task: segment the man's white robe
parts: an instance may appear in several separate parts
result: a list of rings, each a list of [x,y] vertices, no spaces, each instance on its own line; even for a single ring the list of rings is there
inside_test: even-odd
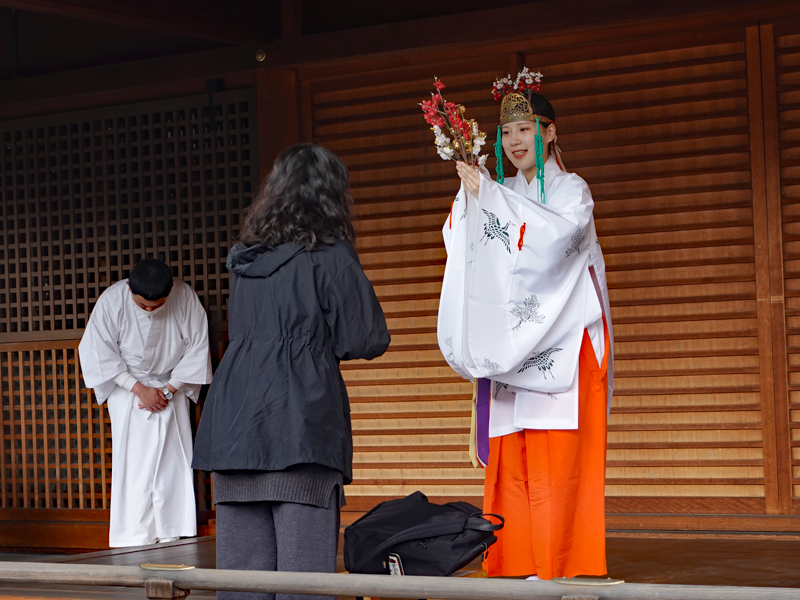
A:
[[[602,316],[606,318],[610,337],[612,332],[604,263],[592,216],[593,202],[588,186],[579,176],[562,171],[552,156],[545,165],[545,204],[536,201],[536,179],[529,185],[522,173],[507,179],[503,186],[482,176],[478,201],[461,188],[443,229],[447,258],[438,319],[438,343],[450,366],[466,379],[487,378],[493,380],[489,436],[493,437],[527,429],[576,429],[578,425],[578,361],[584,332],[587,328],[600,363],[604,346]],[[609,406],[613,389],[613,337],[608,364]]]
[[[210,383],[212,376],[208,342],[208,327],[206,314],[194,291],[182,281],[176,280],[164,306],[152,312],[145,311],[134,304],[127,280],[123,280],[109,287],[98,299],[79,346],[80,363],[86,386],[94,389],[98,404],[107,401],[111,423],[113,458],[109,546],[120,547],[150,544],[162,539],[196,535],[196,509],[191,465],[192,445],[188,398],[196,402],[202,384]],[[117,385],[114,378],[126,372],[145,386],[163,388],[169,381],[179,388],[164,410],[154,413],[138,408],[139,402],[135,394]]]

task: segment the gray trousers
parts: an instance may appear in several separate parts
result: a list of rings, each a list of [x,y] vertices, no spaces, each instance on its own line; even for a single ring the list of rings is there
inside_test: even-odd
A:
[[[221,569],[335,573],[339,524],[338,487],[327,508],[287,502],[259,502],[221,503],[216,505],[216,568]],[[298,595],[218,591],[217,600],[334,600],[335,596]]]

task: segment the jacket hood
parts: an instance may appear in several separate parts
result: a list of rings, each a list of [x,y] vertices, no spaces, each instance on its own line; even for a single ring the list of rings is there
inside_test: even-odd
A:
[[[289,242],[272,249],[259,245],[248,247],[241,243],[237,243],[231,250],[228,256],[226,266],[232,272],[244,277],[269,277],[283,265],[305,250],[304,246],[298,246],[293,243]]]

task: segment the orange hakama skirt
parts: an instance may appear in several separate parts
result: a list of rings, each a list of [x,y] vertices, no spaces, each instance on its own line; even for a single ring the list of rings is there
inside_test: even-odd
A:
[[[607,365],[609,350],[608,332],[606,328],[603,366],[599,366],[588,333],[584,332],[579,361],[579,426],[577,430],[528,430],[490,439],[489,463],[486,470],[483,512],[503,515],[506,525],[498,534],[498,541],[489,550],[484,566],[490,576],[523,576],[536,574],[541,579],[606,574],[604,493],[607,433]]]

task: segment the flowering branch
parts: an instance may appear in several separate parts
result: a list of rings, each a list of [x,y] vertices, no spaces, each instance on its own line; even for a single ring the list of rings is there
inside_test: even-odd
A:
[[[445,100],[441,93],[445,86],[440,80],[434,77],[434,86],[436,91],[431,93],[431,100],[423,100],[420,104],[425,119],[434,133],[437,152],[444,160],[460,160],[470,165],[484,166],[487,156],[480,156],[480,149],[485,143],[486,134],[480,131],[476,121],[472,119],[465,119],[464,114],[466,109],[462,106]]]
[[[514,82],[508,74],[506,78],[499,79],[494,82],[492,89],[492,93],[495,100],[498,101],[506,95],[513,92],[520,92],[526,90],[530,90],[537,93],[541,87],[541,78],[544,76],[539,72],[530,72],[528,68],[524,67],[518,74]]]

